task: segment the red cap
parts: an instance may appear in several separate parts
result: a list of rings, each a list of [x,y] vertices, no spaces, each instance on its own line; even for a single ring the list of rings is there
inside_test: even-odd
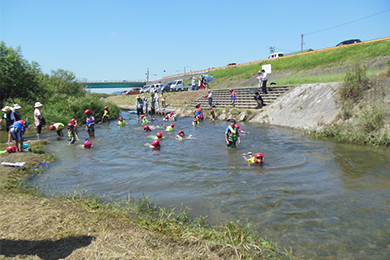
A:
[[[162,136],[163,136],[161,132],[157,132],[156,134],[157,138],[162,138]]]
[[[49,129],[52,131],[56,129],[54,125],[50,125]]]
[[[240,128],[239,124],[235,124],[235,127],[239,129]]]
[[[84,148],[87,149],[91,148],[92,145],[90,141],[88,140],[87,139],[84,143]]]
[[[91,111],[88,109],[84,111],[84,114],[89,115],[91,114]]]
[[[141,115],[142,120],[145,116],[146,115]]]
[[[175,112],[170,112],[170,115],[173,115],[174,113]]]
[[[160,143],[158,139],[156,139],[152,142],[152,146],[156,147],[160,147]]]
[[[173,128],[174,128],[174,124],[172,122],[169,126]]]
[[[106,106],[103,108],[107,110],[108,108],[108,106]]]
[[[255,158],[260,158],[258,157],[263,158],[264,158],[264,155],[261,153],[256,153],[255,156]]]
[[[197,115],[197,119],[198,117],[200,120],[201,116],[202,115]]]
[[[184,131],[182,130],[181,129],[178,133],[179,136],[184,136]]]
[[[119,117],[119,120],[123,120],[123,117]]]
[[[165,119],[169,119],[169,116],[167,115],[166,114]]]
[[[231,92],[233,92],[233,89],[228,90]]]
[[[214,110],[210,110],[210,113],[214,113]]]
[[[150,127],[147,125],[145,125],[144,128],[145,131],[151,131]]]
[[[196,106],[199,107],[202,105],[199,103],[198,102]]]
[[[70,123],[73,123],[73,125],[76,120],[75,118],[74,118],[70,120]]]
[[[8,146],[6,149],[7,152],[10,153],[15,153],[16,151],[16,147],[14,146]]]
[[[192,121],[197,122],[197,118],[193,118],[195,119]]]
[[[67,126],[69,127],[73,127],[75,125],[72,123],[68,123]]]

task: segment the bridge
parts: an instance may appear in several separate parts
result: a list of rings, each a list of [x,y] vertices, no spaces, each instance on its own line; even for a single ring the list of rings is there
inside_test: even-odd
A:
[[[99,82],[86,82],[82,83],[84,88],[89,88],[87,89],[96,88],[126,88],[128,89],[138,87],[143,87],[145,84],[145,82],[137,81],[110,81],[112,82],[106,81],[101,81]]]

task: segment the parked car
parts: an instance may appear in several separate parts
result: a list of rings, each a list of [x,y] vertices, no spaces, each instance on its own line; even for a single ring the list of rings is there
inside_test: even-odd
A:
[[[173,81],[170,87],[171,91],[182,91],[187,90],[191,88],[191,85],[185,85],[183,84],[183,80],[181,79],[179,80],[177,80]]]
[[[199,90],[200,88],[201,87],[197,84],[193,85],[191,87],[192,90]]]
[[[275,52],[277,53],[273,53],[268,56],[268,59],[272,59],[280,57],[282,57],[285,55],[281,52]]]
[[[159,93],[166,92],[170,92],[171,90],[170,85],[171,87],[172,82],[170,82],[165,84],[159,89],[158,93],[159,91]]]
[[[227,64],[227,66],[234,66],[238,64],[235,63],[231,63]]]
[[[336,45],[337,46],[347,45],[356,43],[360,43],[362,41],[359,39],[349,39],[351,40],[346,40],[341,42]]]
[[[150,85],[146,85],[143,87],[142,88],[140,91],[140,93],[147,93],[149,89],[151,86]]]
[[[133,88],[126,92],[125,95],[135,95],[140,93],[141,89],[142,88],[137,87],[135,88]]]

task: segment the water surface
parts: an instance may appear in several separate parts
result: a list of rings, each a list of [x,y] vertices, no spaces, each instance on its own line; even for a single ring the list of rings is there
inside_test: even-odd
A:
[[[389,258],[390,231],[390,150],[317,141],[305,137],[299,132],[289,129],[251,124],[241,124],[242,129],[251,133],[242,137],[242,143],[236,150],[227,150],[224,143],[225,122],[210,123],[207,119],[199,128],[191,127],[191,119],[179,119],[175,124],[175,132],[163,133],[166,137],[159,152],[153,151],[143,144],[153,142],[151,137],[156,131],[146,134],[136,120],[130,120],[128,126],[119,129],[114,123],[107,125],[99,125],[96,130],[96,139],[92,141],[94,147],[90,150],[84,150],[78,145],[69,145],[62,141],[54,141],[48,146],[50,151],[58,155],[58,160],[43,173],[33,178],[31,182],[45,189],[61,193],[72,193],[75,188],[113,198],[140,197],[147,193],[150,200],[166,207],[185,206],[191,208],[193,216],[208,215],[210,223],[217,224],[239,219],[252,224],[253,231],[276,242],[283,247],[292,247],[295,254],[306,258],[379,259]],[[263,166],[251,167],[242,159],[241,154],[248,151],[265,153],[265,162]],[[184,130],[187,135],[191,134],[197,139],[178,141],[173,138],[178,130]],[[158,127],[163,122],[159,118],[152,126]],[[80,128],[80,136],[86,138],[86,132]],[[122,113],[125,118],[131,117],[128,113]]]

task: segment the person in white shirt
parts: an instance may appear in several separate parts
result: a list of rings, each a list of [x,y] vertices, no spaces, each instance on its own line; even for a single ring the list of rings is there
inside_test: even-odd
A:
[[[158,93],[155,94],[155,99],[157,111],[161,110],[160,109],[160,102]]]
[[[265,71],[264,68],[261,72],[260,76],[262,84],[261,86],[262,90],[263,93],[266,94],[267,94],[267,90],[266,86],[268,79],[268,75]]]

